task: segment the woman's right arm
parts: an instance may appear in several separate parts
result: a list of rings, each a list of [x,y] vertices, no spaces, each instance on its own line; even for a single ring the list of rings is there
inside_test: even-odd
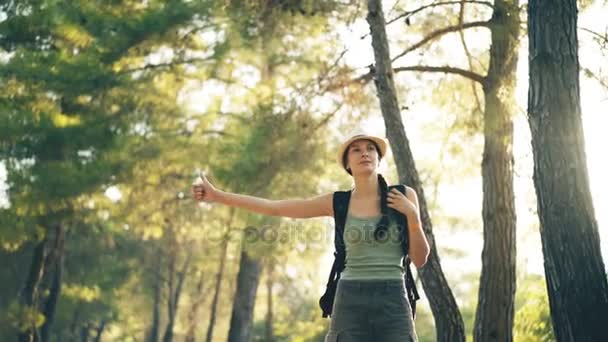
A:
[[[333,216],[333,194],[329,193],[309,199],[270,200],[262,198],[240,194],[218,191],[216,201],[223,204],[244,209],[265,215],[295,218],[307,218],[323,216]]]
[[[193,186],[193,190],[194,198],[199,201],[203,201],[216,202],[231,206],[245,209],[254,212],[266,215],[275,216],[280,216],[294,218],[307,218],[323,216],[333,216],[333,194],[329,193],[308,199],[272,200],[251,196],[221,191],[215,188],[203,175]]]

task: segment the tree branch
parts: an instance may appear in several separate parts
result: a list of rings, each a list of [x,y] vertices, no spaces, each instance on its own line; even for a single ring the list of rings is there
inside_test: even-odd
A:
[[[440,6],[461,4],[462,2],[476,4],[480,4],[488,6],[493,9],[493,3],[486,1],[482,1],[470,0],[468,1],[454,1],[438,2],[429,4],[410,11],[407,11],[396,17],[388,21],[387,24],[388,25],[394,22],[403,18],[407,19],[417,13],[429,8],[432,8]]]
[[[599,76],[594,73],[591,69],[585,67],[581,67],[581,70],[585,73],[583,74],[589,78],[596,80],[599,84],[607,90],[608,90],[608,82],[603,79]]]
[[[207,58],[195,58],[184,60],[170,61],[172,62],[153,64],[148,64],[141,67],[134,68],[130,69],[126,69],[119,72],[119,74],[124,74],[155,69],[160,68],[168,68],[179,65],[186,64],[192,64],[204,62],[207,62],[214,59],[211,57]]]
[[[472,71],[449,66],[432,66],[419,65],[415,66],[410,66],[393,68],[393,72],[396,73],[406,71],[429,72],[447,73],[459,75],[479,83],[483,86],[485,85],[486,79],[483,75],[478,74]],[[336,84],[332,87],[329,87],[328,90],[331,91],[354,83],[365,84],[372,80],[374,72],[374,67],[370,64],[370,71],[367,73],[351,80],[347,82],[343,82]]]
[[[479,82],[483,86],[486,81],[485,77],[469,70],[467,70],[449,66],[429,66],[419,65],[417,66],[411,66],[394,68],[394,73],[405,71],[431,72],[448,73],[459,75],[474,81]]]
[[[608,32],[603,35],[601,34],[586,28],[582,27],[580,27],[579,30],[584,31],[589,33],[597,39],[599,43],[603,44],[604,45],[608,44]]]
[[[477,27],[489,27],[491,23],[488,21],[476,21],[478,22],[463,23],[461,26],[460,24],[443,28],[432,32],[428,35],[415,44],[405,50],[393,58],[392,57],[392,62],[394,62],[398,59],[409,53],[434,40],[448,33],[455,32],[465,29]]]
[[[459,33],[461,41],[469,66],[469,70],[473,71],[473,59],[472,55],[469,50],[465,39],[464,30],[460,29]],[[474,82],[475,81],[471,82],[472,87],[472,91],[476,102],[476,107],[478,112],[482,112],[480,99],[477,93],[477,89]],[[460,7],[458,23],[462,28],[464,22],[465,0],[460,0]]]
[[[208,29],[212,28],[217,24],[213,24],[207,23],[207,24],[200,26],[194,26],[188,31],[180,37],[181,42],[182,41],[184,41],[191,36],[195,34]]]

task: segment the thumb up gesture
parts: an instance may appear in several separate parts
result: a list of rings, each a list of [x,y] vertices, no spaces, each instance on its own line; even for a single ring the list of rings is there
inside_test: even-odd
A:
[[[193,195],[196,201],[212,202],[216,200],[218,190],[208,181],[206,177],[203,173],[199,173],[199,176],[195,180],[192,186]]]

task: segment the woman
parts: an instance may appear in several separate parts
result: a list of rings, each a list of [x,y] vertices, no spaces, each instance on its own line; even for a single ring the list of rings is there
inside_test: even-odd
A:
[[[398,238],[398,225],[388,211],[389,207],[407,216],[409,241],[409,257],[416,267],[421,268],[426,262],[430,247],[421,227],[417,195],[412,188],[406,187],[406,195],[395,189],[388,191],[386,181],[377,171],[381,158],[386,155],[387,145],[383,138],[357,131],[341,144],[337,154],[339,164],[354,178],[344,233],[346,252],[346,266],[338,283],[329,331],[325,341],[417,341],[410,305],[406,296],[403,278],[404,270],[402,266],[403,251]],[[333,192],[309,199],[285,200],[271,200],[217,190],[204,176],[201,182],[193,186],[195,199],[216,202],[245,209],[262,214],[295,218],[306,218],[335,215],[332,202]]]

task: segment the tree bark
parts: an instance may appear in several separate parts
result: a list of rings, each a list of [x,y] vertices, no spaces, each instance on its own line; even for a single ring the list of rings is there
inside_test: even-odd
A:
[[[173,338],[173,332],[179,306],[179,302],[180,300],[184,282],[188,273],[192,256],[192,248],[187,248],[187,255],[183,265],[180,270],[178,270],[175,276],[171,275],[171,279],[176,278],[175,290],[173,287],[173,283],[170,287],[168,303],[168,309],[169,315],[166,329],[163,338],[163,342],[171,342]],[[171,263],[170,272],[175,273],[174,267],[177,255],[174,255]]]
[[[69,340],[77,341],[80,336],[79,327],[79,321],[80,315],[82,311],[82,304],[78,304],[80,305],[77,305],[72,315],[72,316],[69,327],[69,332],[68,336],[70,337]]]
[[[531,132],[534,161],[534,182],[536,191],[546,278],[554,332],[558,341],[608,341],[608,331],[606,325],[608,314],[608,285],[600,248],[598,228],[590,192],[581,118],[577,29],[577,4],[575,0],[550,1],[546,0],[530,0],[528,11],[529,67],[528,119]]]
[[[173,301],[174,300],[173,296],[175,291],[176,264],[177,252],[175,246],[170,246],[171,250],[168,256],[167,271],[167,313],[168,318],[167,321],[167,325],[165,329],[162,340],[164,342],[170,342],[172,338],[172,332],[174,321],[174,309],[175,305]]]
[[[228,342],[249,342],[251,338],[251,334],[253,318],[253,313],[259,281],[262,269],[261,261],[252,258],[244,247],[242,251],[237,279],[237,289],[233,304],[233,308],[228,338]]]
[[[96,333],[95,337],[93,341],[95,342],[99,342],[101,341],[101,337],[103,333],[104,329],[105,331],[106,321],[104,320],[102,320],[99,325],[96,329]]]
[[[266,327],[266,342],[274,342],[273,323],[273,288],[274,278],[273,280],[274,272],[274,263],[270,262],[267,268],[267,280],[266,284],[267,290],[267,304]]]
[[[90,328],[88,323],[87,323],[80,328],[80,341],[83,342],[88,342],[90,334]]]
[[[44,273],[44,268],[47,251],[48,235],[47,235],[35,246],[32,257],[32,261],[24,287],[20,294],[20,299],[21,305],[33,308],[36,302],[39,283]],[[18,333],[17,338],[18,342],[28,342],[36,340],[37,331],[36,327],[31,327],[30,329]]]
[[[201,271],[197,283],[195,290],[194,300],[191,306],[190,310],[188,314],[188,327],[185,340],[187,342],[196,342],[196,336],[197,318],[200,306],[204,298],[204,293],[207,292],[203,289],[205,277],[204,276],[204,272]]]
[[[367,20],[370,27],[375,60],[375,68],[374,79],[389,142],[394,155],[400,182],[411,186],[418,193],[422,224],[430,246],[430,253],[426,265],[418,270],[434,316],[436,325],[436,341],[465,341],[465,333],[463,320],[453,295],[447,283],[441,267],[432,230],[432,223],[429,215],[423,190],[404,128],[400,113],[394,84],[393,73],[385,27],[385,21],[380,0],[369,0]]]
[[[53,254],[54,256],[55,270],[51,284],[49,295],[44,307],[43,313],[45,317],[45,321],[41,329],[41,341],[46,342],[50,341],[50,332],[55,316],[57,304],[60,297],[63,274],[64,270],[65,246],[65,229],[60,225],[58,225],[55,230],[55,244]]]
[[[484,243],[482,255],[482,264],[475,321],[474,341],[513,341],[514,304],[516,287],[516,219],[513,184],[513,123],[518,45],[519,37],[519,13],[517,0],[495,0],[491,22],[491,41],[489,69],[483,87],[485,99],[484,118],[484,146],[482,166],[483,199],[482,212],[483,219]]]
[[[213,342],[213,333],[215,325],[217,318],[217,309],[225,267],[229,237],[227,235],[222,243],[222,253],[219,268],[216,277],[216,281],[214,293],[210,313],[210,317],[206,337],[206,342]]]
[[[152,323],[148,339],[149,342],[157,342],[159,338],[160,330],[161,299],[162,293],[163,282],[160,269],[160,265],[162,264],[162,252],[159,247],[157,251],[157,266],[159,267],[154,269],[155,274],[154,287],[154,295],[153,314]]]

